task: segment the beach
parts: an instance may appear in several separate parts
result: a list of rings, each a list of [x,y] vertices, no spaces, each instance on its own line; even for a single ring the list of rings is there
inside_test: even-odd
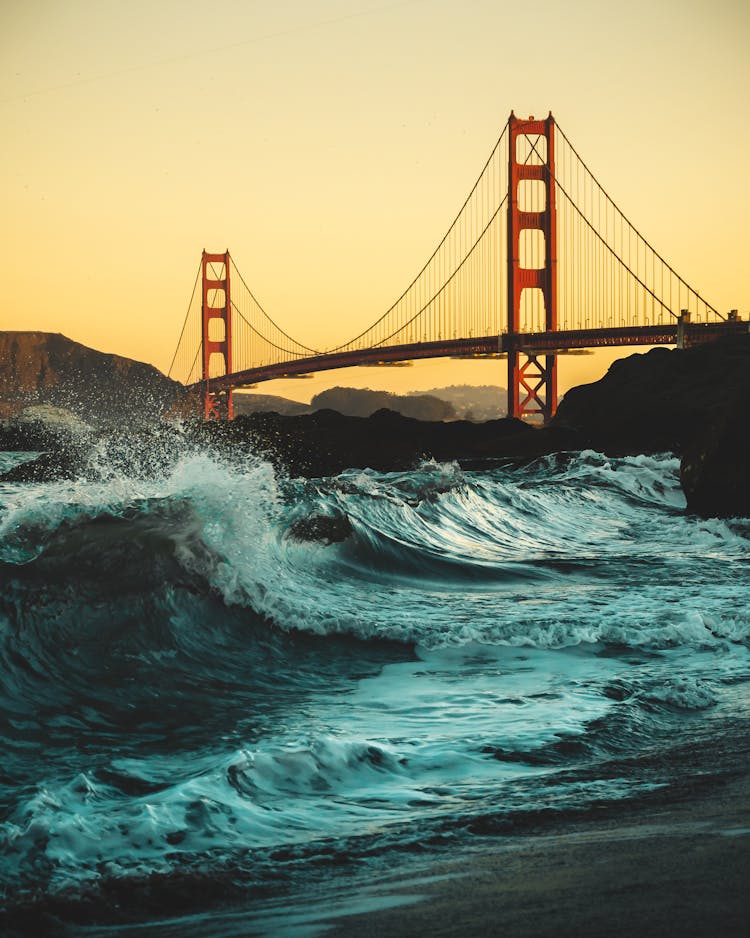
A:
[[[382,882],[383,894],[397,898],[402,894],[420,897],[401,906],[330,920],[330,936],[503,935],[515,938],[597,938],[601,936],[748,936],[750,930],[750,780],[746,775],[696,794],[689,801],[618,813],[610,817],[565,825],[551,833],[498,842],[497,848],[438,864],[400,887],[396,880]]]

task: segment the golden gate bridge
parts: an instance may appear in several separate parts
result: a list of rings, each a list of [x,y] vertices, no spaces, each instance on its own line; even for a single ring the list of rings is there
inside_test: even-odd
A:
[[[554,119],[519,119],[512,112],[476,181],[437,247],[405,290],[370,327],[333,349],[317,351],[288,335],[262,307],[228,253],[203,253],[169,375],[202,390],[205,419],[233,417],[233,390],[270,379],[359,365],[453,356],[507,356],[509,415],[549,421],[557,403],[557,355],[565,351],[606,346],[673,344],[685,346],[748,329],[733,310],[723,315],[690,286],[643,236],[608,195]]]

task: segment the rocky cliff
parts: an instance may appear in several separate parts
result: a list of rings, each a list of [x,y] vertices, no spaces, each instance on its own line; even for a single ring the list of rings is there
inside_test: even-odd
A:
[[[77,417],[95,426],[123,423],[129,424],[146,422],[170,412],[190,409],[189,397],[181,385],[168,379],[153,366],[119,356],[100,352],[73,341],[60,334],[37,332],[0,332],[0,400],[4,414],[8,415],[32,405],[50,405],[68,410]]]
[[[582,444],[609,453],[671,451],[681,455],[721,424],[745,387],[750,371],[750,335],[733,337],[684,350],[657,348],[617,360],[601,380],[569,390],[561,402],[552,425],[560,430],[575,433]]]

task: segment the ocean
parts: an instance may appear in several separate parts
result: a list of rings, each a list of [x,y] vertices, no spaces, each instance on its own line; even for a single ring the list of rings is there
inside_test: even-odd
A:
[[[81,480],[0,486],[0,931],[84,935],[317,935],[329,890],[344,882],[360,883],[428,856],[459,855],[488,840],[541,830],[557,819],[665,797],[726,769],[711,763],[712,739],[733,737],[750,705],[750,520],[705,520],[686,514],[677,461],[671,454],[615,458],[588,451],[478,469],[426,462],[406,473],[353,470],[316,480],[287,479],[259,458],[224,461],[209,453],[186,450],[154,472],[129,472],[106,454]],[[31,456],[0,454],[0,472]]]

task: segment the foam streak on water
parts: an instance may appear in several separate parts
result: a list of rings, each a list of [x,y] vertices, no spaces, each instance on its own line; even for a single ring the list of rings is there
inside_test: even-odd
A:
[[[5,759],[0,780],[0,878],[4,908],[105,890],[132,877],[232,876],[232,883],[267,881],[295,859],[311,869],[322,855],[371,856],[391,848],[435,842],[447,831],[460,838],[488,816],[517,817],[544,809],[566,811],[674,785],[667,760],[637,761],[713,731],[745,710],[750,686],[750,525],[746,520],[706,521],[686,515],[673,457],[608,458],[589,452],[478,473],[431,463],[407,473],[347,472],[335,478],[308,481],[279,479],[265,462],[230,467],[205,454],[188,455],[156,479],[100,473],[100,480],[0,486],[0,731]],[[349,521],[351,534],[333,543],[301,536],[299,522],[312,516]]]

